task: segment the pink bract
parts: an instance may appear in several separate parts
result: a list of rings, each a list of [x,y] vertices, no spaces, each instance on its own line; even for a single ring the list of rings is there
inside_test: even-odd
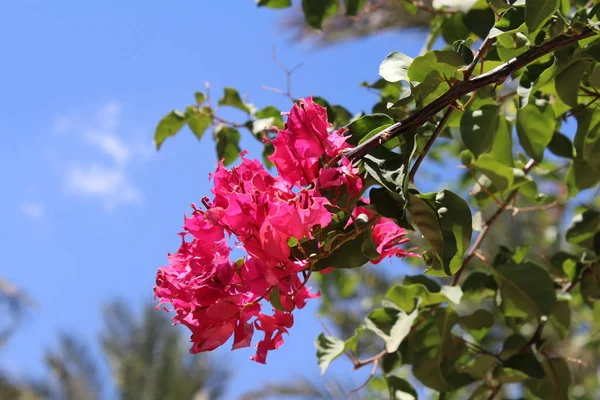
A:
[[[258,343],[254,361],[265,364],[268,352],[282,346],[283,336],[293,324],[293,310],[304,307],[308,299],[320,297],[305,286],[308,275],[298,275],[309,268],[308,257],[291,256],[290,242],[312,239],[315,229],[327,226],[332,220],[330,207],[336,208],[335,197],[326,197],[327,193],[345,192],[348,198],[357,198],[362,191],[363,183],[358,171],[348,160],[338,157],[343,149],[350,147],[342,129],[331,133],[325,109],[309,98],[299,101],[291,110],[285,127],[272,142],[276,150],[271,158],[280,175],[272,176],[258,160],[248,160],[243,152],[239,166],[226,169],[221,161],[211,176],[214,184],[212,201],[203,198],[204,211],[194,206],[191,216],[185,217],[180,248],[168,257],[169,265],[159,268],[156,278],[155,294],[161,306],[169,302],[175,312],[174,322],[188,327],[191,331],[192,353],[210,351],[224,344],[233,336],[232,350],[250,346],[255,330],[262,331],[265,336]],[[373,230],[373,239],[382,257],[409,255],[396,246],[406,241],[406,232],[392,221],[381,218]],[[246,255],[235,262],[230,259],[232,250],[228,242],[233,237]],[[276,308],[271,315],[264,313],[261,306],[262,300],[270,300]]]

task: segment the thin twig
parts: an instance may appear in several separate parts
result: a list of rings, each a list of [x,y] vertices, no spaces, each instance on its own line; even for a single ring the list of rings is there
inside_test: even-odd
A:
[[[295,100],[291,93],[291,81],[292,75],[296,70],[302,66],[302,63],[299,63],[290,69],[288,68],[278,59],[275,47],[273,45],[272,52],[272,56],[274,61],[286,75],[286,88],[285,92],[278,89],[266,86],[261,86],[265,89],[283,95],[292,101],[292,104]]]
[[[486,221],[483,227],[473,245],[468,252],[460,268],[454,276],[452,283],[453,286],[457,284],[461,276],[465,269],[475,256],[476,252],[489,232],[490,228],[509,206],[511,202],[515,199],[519,191],[517,188],[511,192],[507,198],[491,217]],[[523,171],[526,176],[536,163],[532,158],[524,167]]]
[[[570,44],[597,34],[590,28],[585,28],[578,32],[561,35],[539,46],[532,47],[527,51],[488,72],[477,76],[469,80],[461,81],[456,85],[452,87],[444,94],[423,108],[401,121],[385,129],[358,146],[344,151],[344,156],[351,160],[361,159],[372,150],[387,141],[400,135],[410,132],[424,124],[441,111],[465,95],[483,87],[504,82],[511,74],[543,56]]]
[[[373,362],[373,366],[369,376],[365,382],[358,387],[349,392],[347,396],[349,397],[355,394],[366,386],[374,376],[376,372],[377,367],[379,363],[379,359],[375,359]]]

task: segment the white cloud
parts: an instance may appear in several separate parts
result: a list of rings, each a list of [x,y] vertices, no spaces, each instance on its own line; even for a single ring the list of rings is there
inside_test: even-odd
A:
[[[24,215],[32,219],[42,219],[45,215],[45,208],[43,204],[39,202],[31,201],[25,201],[21,206],[21,210]]]
[[[124,140],[121,130],[121,105],[117,102],[108,102],[98,109],[93,115],[87,119],[77,115],[71,115],[57,118],[55,122],[55,133],[64,135],[70,134],[77,139],[77,147],[81,147],[82,151],[76,153],[80,160],[71,161],[66,168],[61,167],[61,173],[64,177],[66,189],[70,194],[82,197],[94,198],[101,201],[108,211],[122,205],[140,205],[143,201],[143,196],[130,177],[130,168],[133,161],[147,155],[149,144],[131,143]]]
[[[92,164],[85,166],[75,164],[68,169],[67,174],[67,183],[69,191],[74,194],[82,196],[103,198],[106,209],[111,210],[120,205],[133,204],[141,204],[142,200],[141,194],[136,187],[132,184],[124,171],[118,167],[108,167],[97,164]]]

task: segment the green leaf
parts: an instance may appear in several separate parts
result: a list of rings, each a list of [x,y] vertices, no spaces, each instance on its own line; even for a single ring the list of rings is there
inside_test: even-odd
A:
[[[525,23],[525,7],[515,7],[513,6],[508,9],[490,31],[488,37],[493,38],[498,37],[505,33],[510,33],[520,31]]]
[[[569,398],[570,389],[572,382],[571,373],[567,362],[560,358],[544,359],[541,364],[545,372],[545,377],[542,379],[527,379],[526,384],[527,388],[538,398],[548,400],[559,400]]]
[[[537,100],[533,103],[531,103],[517,112],[517,134],[521,145],[527,154],[537,162],[542,162],[544,151],[551,141],[556,127],[556,120],[552,106],[546,100]]]
[[[555,155],[561,157],[573,159],[574,155],[574,148],[573,144],[570,139],[566,136],[558,132],[555,132],[549,144],[548,145],[548,149]]]
[[[363,8],[365,4],[366,0],[344,0],[344,3],[346,11],[346,15],[349,16],[355,16],[359,14]]]
[[[390,399],[403,400],[417,400],[418,396],[417,392],[414,388],[409,382],[402,378],[395,375],[387,375],[385,378],[388,385]]]
[[[407,208],[413,221],[433,251],[433,256],[436,260],[431,260],[427,263],[434,268],[442,269],[443,264],[442,256],[444,247],[444,238],[442,234],[438,217],[436,212],[430,204],[417,195],[409,193]]]
[[[382,146],[375,149],[363,158],[363,164],[367,173],[381,185],[392,192],[400,194],[404,192],[404,184],[408,172],[408,168],[403,155],[394,152]]]
[[[202,105],[206,100],[206,96],[201,92],[195,92],[194,94],[197,105]]]
[[[577,107],[578,103],[578,95],[580,83],[584,73],[591,61],[587,60],[579,60],[572,63],[565,68],[556,76],[555,83],[556,91],[564,103],[572,107]]]
[[[566,232],[566,239],[569,243],[593,250],[593,239],[596,232],[600,231],[600,212],[590,209],[588,209],[582,213],[575,215]]]
[[[391,353],[397,351],[400,344],[409,333],[412,326],[418,314],[418,305],[412,312],[408,314],[402,310],[388,307],[375,309],[365,318],[365,324],[366,328],[372,331],[385,341],[386,352]]]
[[[470,245],[472,233],[472,218],[470,209],[466,201],[459,196],[448,190],[443,190],[438,193],[435,199],[437,211],[440,218],[440,225],[444,240],[443,260],[446,273],[451,275],[457,272],[462,265],[463,255],[467,250]]]
[[[257,6],[260,7],[264,7],[278,9],[290,7],[292,5],[292,1],[290,0],[257,0]]]
[[[387,127],[393,124],[395,120],[384,114],[370,114],[361,117],[353,121],[347,126],[350,136],[347,142],[355,146],[372,132],[380,131],[382,126]]]
[[[421,108],[435,100],[448,91],[450,87],[446,79],[436,70],[432,70],[425,78],[423,82],[414,87],[412,93],[415,99],[418,108]]]
[[[195,107],[188,107],[186,110],[186,119],[188,126],[199,141],[203,136],[204,133],[213,122],[210,112],[212,111],[206,107],[199,110]]]
[[[501,163],[512,168],[514,164],[513,155],[512,132],[512,124],[505,118],[499,118],[498,121],[497,128],[491,148],[488,154],[496,161]]]
[[[533,33],[542,27],[558,9],[560,4],[560,0],[527,0],[525,3],[525,22],[528,28],[529,32]]]
[[[596,185],[600,178],[599,174],[581,157],[579,155],[574,158],[567,172],[567,183],[569,190],[569,196],[574,196],[581,190],[590,188]]]
[[[302,0],[302,6],[307,24],[312,27],[320,30],[324,21],[337,13],[339,4],[338,0]]]
[[[554,289],[554,283],[547,271],[537,265],[530,262],[519,264],[510,263],[500,266],[494,270],[494,273],[504,300],[504,297],[511,301],[518,310],[521,310],[533,318],[539,318],[543,316],[549,316],[556,301],[556,297]]]
[[[461,367],[461,371],[467,373],[471,375],[475,378],[479,380],[484,378],[491,369],[496,366],[497,360],[494,356],[486,354],[480,354],[475,358],[465,365]]]
[[[550,321],[555,328],[560,338],[564,339],[569,337],[570,333],[571,319],[571,308],[568,301],[557,301],[550,317]]]
[[[491,181],[498,190],[503,191],[512,186],[514,181],[514,169],[507,166],[497,161],[488,154],[484,154],[475,161],[474,166],[490,179]]]
[[[521,371],[529,377],[539,379],[545,377],[545,373],[544,369],[540,363],[532,352],[521,352],[523,353],[516,354],[507,359],[503,364],[503,368],[509,368],[515,370]]]
[[[580,282],[580,292],[583,300],[589,307],[594,308],[594,304],[600,299],[600,275],[599,270],[595,268],[592,270],[587,270],[582,273],[582,278]]]
[[[332,122],[335,128],[336,127],[343,127],[349,124],[350,120],[354,117],[353,116],[348,110],[341,106],[337,105],[333,105],[332,108],[333,109],[335,113],[335,117],[333,121]]]
[[[381,216],[395,220],[398,224],[406,229],[414,230],[412,229],[406,220],[406,214],[405,210],[406,206],[406,202],[402,196],[390,191],[385,188],[372,188],[369,193],[370,204],[372,205]]]
[[[467,41],[463,40],[458,40],[453,43],[453,47],[456,52],[461,56],[465,65],[470,64],[474,59],[474,55],[470,47],[472,43],[472,39],[468,39]]]
[[[330,336],[325,336],[322,332],[315,341],[315,345],[317,349],[317,357],[318,363],[321,369],[321,374],[324,374],[327,369],[333,360],[342,355],[345,350],[346,345],[344,341],[338,338]]]
[[[495,320],[493,314],[486,310],[483,309],[479,309],[469,315],[460,317],[459,322],[460,326],[468,332],[473,338],[479,342],[485,337],[490,330],[494,324]]]
[[[364,254],[363,243],[373,240],[371,231],[367,230],[352,240],[345,242],[329,255],[317,261],[315,265],[315,270],[319,271],[327,268],[344,269],[349,269],[361,267],[372,260],[368,256]],[[344,235],[340,235],[336,240],[344,240]],[[369,245],[365,245],[367,250]]]
[[[224,93],[221,99],[219,99],[218,106],[224,106],[222,105],[233,107],[250,114],[250,108],[242,100],[237,90],[230,88],[225,88]]]
[[[181,128],[185,125],[186,121],[186,114],[178,110],[174,110],[161,119],[155,131],[154,138],[155,144],[158,151],[161,147],[166,138],[171,137],[176,135]]]
[[[438,50],[432,50],[414,59],[408,68],[407,73],[410,81],[420,82],[424,82],[429,73],[433,71],[437,71],[442,79],[454,78],[458,68],[464,65],[462,57],[456,51]]]
[[[275,287],[271,292],[269,297],[269,301],[274,308],[280,311],[284,311],[285,312],[286,310],[282,304],[281,299],[281,294],[279,288]]]
[[[379,75],[383,77],[386,81],[390,82],[409,81],[408,74],[408,70],[413,60],[412,58],[400,52],[393,52],[388,54],[384,60],[380,65],[379,70]]]
[[[238,131],[234,129],[221,125],[216,128],[214,132],[214,139],[216,147],[217,157],[223,160],[225,166],[232,164],[238,157],[241,151],[239,145],[240,135]]]
[[[462,296],[462,290],[457,286],[443,286],[439,292],[430,292],[426,286],[422,284],[396,284],[386,292],[385,298],[400,308],[407,312],[413,312],[415,305],[415,300],[420,299],[419,307],[424,307],[443,303],[449,301],[458,304]]]
[[[593,128],[589,129],[586,135],[584,136],[583,141],[581,148],[581,155],[583,159],[593,169],[600,175],[600,123],[597,123]]]
[[[476,110],[467,110],[463,113],[460,124],[461,137],[466,147],[477,157],[486,152],[491,148],[497,128],[498,120],[498,113],[499,107],[494,105],[486,105],[481,108]]]

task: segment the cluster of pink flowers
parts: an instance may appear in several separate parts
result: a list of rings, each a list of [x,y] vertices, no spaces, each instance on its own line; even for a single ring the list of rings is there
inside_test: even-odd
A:
[[[265,363],[268,351],[276,349],[283,343],[283,335],[293,324],[293,310],[304,307],[307,299],[319,297],[305,286],[306,271],[310,266],[309,256],[291,257],[290,243],[307,238],[312,240],[315,229],[326,227],[332,219],[329,207],[336,206],[323,194],[328,191],[343,192],[356,198],[361,192],[363,183],[356,168],[343,158],[334,167],[327,164],[339,157],[341,150],[349,147],[343,129],[330,133],[325,109],[307,98],[295,105],[289,114],[286,126],[272,142],[276,152],[270,157],[279,174],[273,177],[257,160],[248,160],[243,152],[240,165],[229,170],[220,163],[211,178],[214,182],[213,199],[203,198],[204,211],[194,206],[193,214],[185,219],[182,243],[177,253],[169,255],[169,265],[159,269],[154,290],[161,304],[170,303],[176,312],[174,322],[187,326],[192,332],[192,353],[214,350],[233,337],[233,349],[250,346],[254,330],[264,331],[264,337],[258,344],[254,361]],[[404,241],[405,231],[390,220],[382,218],[373,228],[374,241],[382,258],[393,255],[401,256],[407,254],[394,246]],[[237,240],[237,246],[246,251],[245,258],[231,262],[228,238],[233,234]],[[276,308],[271,315],[263,314],[260,303],[264,299],[270,300]],[[372,217],[372,212],[356,208],[360,212]]]

